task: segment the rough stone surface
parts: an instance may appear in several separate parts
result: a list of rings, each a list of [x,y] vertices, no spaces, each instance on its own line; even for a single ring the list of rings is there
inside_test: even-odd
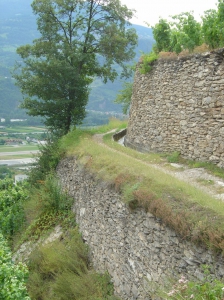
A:
[[[78,224],[84,240],[90,246],[90,255],[93,265],[96,270],[101,272],[108,271],[112,278],[114,285],[116,294],[125,300],[144,299],[151,299],[158,286],[164,286],[164,282],[172,276],[178,279],[182,275],[199,279],[203,277],[202,271],[200,265],[207,264],[212,266],[212,273],[217,277],[224,277],[224,263],[222,257],[214,257],[210,251],[203,249],[183,240],[172,230],[164,226],[160,220],[156,218],[151,214],[139,209],[133,212],[121,201],[121,196],[110,186],[106,183],[98,181],[90,174],[85,169],[75,158],[66,158],[58,164],[57,172],[61,183],[64,189],[75,200],[73,209],[76,215],[76,220]]]
[[[137,68],[134,81],[131,107],[126,139],[125,144],[140,151],[153,152],[166,152],[170,153],[176,151],[180,152],[182,156],[188,159],[213,162],[224,168],[224,59],[224,49],[220,49],[215,51],[199,55],[199,54],[174,60],[158,60],[152,67],[150,73],[142,75]]]
[[[62,229],[60,225],[56,225],[53,231],[54,232],[51,232],[49,236],[39,238],[36,242],[32,241],[28,241],[23,243],[15,253],[14,253],[12,258],[14,262],[25,262],[27,263],[31,254],[35,249],[41,245],[45,245],[53,242],[61,237],[63,233]]]

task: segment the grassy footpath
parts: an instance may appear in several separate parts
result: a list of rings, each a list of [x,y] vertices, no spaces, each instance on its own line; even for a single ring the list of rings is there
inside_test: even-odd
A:
[[[83,164],[100,179],[105,180],[113,184],[116,190],[122,193],[124,201],[133,209],[139,206],[152,213],[177,232],[183,237],[216,250],[220,252],[224,252],[224,203],[213,198],[209,195],[188,184],[158,170],[153,167],[152,163],[156,162],[158,163],[165,159],[155,154],[145,154],[139,153],[131,149],[125,148],[111,141],[110,136],[105,137],[106,146],[97,142],[92,136],[99,132],[95,129],[88,131],[75,131],[70,133],[61,140],[61,146],[68,156],[77,156],[82,164]],[[114,128],[122,129],[127,124],[114,121],[108,125],[100,128],[101,133],[109,131]]]

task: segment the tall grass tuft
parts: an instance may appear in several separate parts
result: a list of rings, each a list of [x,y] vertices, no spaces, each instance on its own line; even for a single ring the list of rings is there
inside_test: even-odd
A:
[[[49,300],[47,299],[62,300],[73,299],[100,300],[113,299],[108,297],[113,296],[113,288],[110,282],[110,278],[106,275],[100,275],[91,270],[89,264],[87,247],[83,242],[77,228],[75,228],[65,237],[63,241],[54,241],[53,243],[42,246],[32,254],[29,267],[30,273],[28,284],[28,290],[32,299],[36,299]]]

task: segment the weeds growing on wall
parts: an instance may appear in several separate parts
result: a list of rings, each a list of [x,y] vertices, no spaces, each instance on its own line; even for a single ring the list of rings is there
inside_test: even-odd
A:
[[[57,179],[50,173],[45,180],[37,187],[31,189],[30,191],[32,195],[30,200],[25,208],[25,212],[28,219],[32,215],[32,219],[28,222],[28,227],[25,231],[22,237],[22,241],[29,240],[38,240],[42,235],[50,230],[55,226],[59,224],[63,227],[65,226],[65,221],[67,221],[71,214],[73,220],[70,224],[75,225],[75,217],[71,211],[71,207],[74,200],[65,193],[61,188],[59,184]]]
[[[141,56],[141,60],[140,69],[139,69],[141,74],[145,74],[149,72],[150,72],[150,71],[152,67],[152,63],[158,59],[158,55],[154,52],[153,51],[148,54],[144,54]]]
[[[204,278],[200,281],[191,281],[186,278],[183,274],[178,281],[174,283],[171,289],[167,292],[162,294],[162,298],[173,300],[185,299],[204,300],[222,300],[224,297],[224,283],[219,280],[215,280],[210,274],[209,267],[205,265],[203,266],[204,270]]]

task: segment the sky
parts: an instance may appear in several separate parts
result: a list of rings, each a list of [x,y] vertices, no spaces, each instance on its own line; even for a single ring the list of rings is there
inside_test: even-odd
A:
[[[154,1],[148,0],[120,0],[122,4],[125,4],[128,8],[136,10],[136,16],[131,21],[131,23],[140,25],[147,26],[144,22],[146,22],[153,26],[159,21],[159,16],[165,19],[169,19],[169,16],[179,14],[183,12],[187,12],[194,11],[194,15],[197,20],[200,21],[200,15],[203,15],[203,12],[209,9],[216,9],[218,0],[152,0]]]

